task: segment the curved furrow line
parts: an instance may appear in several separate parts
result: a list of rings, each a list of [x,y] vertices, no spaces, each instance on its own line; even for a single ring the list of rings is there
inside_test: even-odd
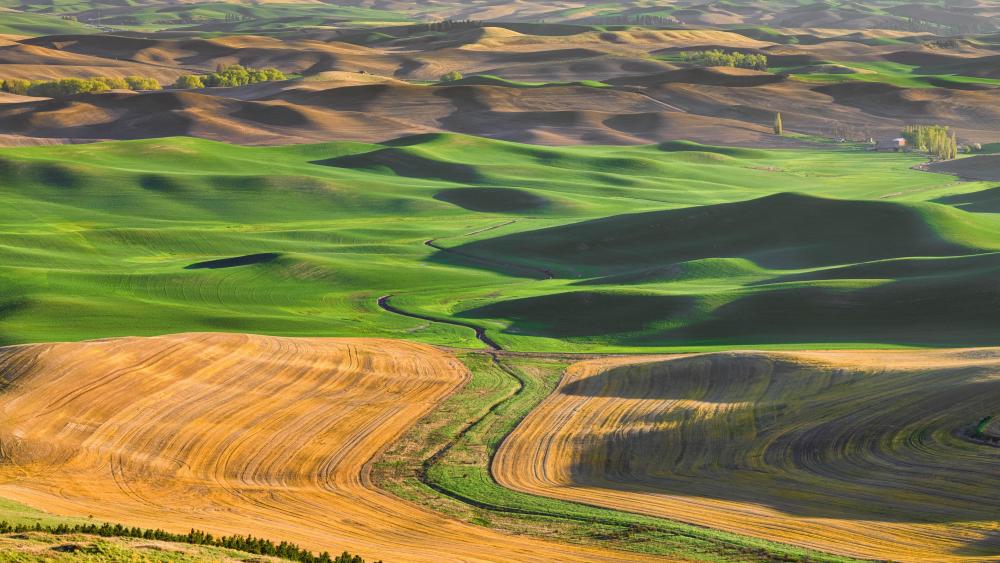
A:
[[[1000,350],[989,350],[969,359],[956,352],[835,352],[710,354],[657,362],[638,357],[595,360],[572,365],[557,391],[532,412],[502,445],[494,461],[494,472],[499,483],[523,492],[669,518],[849,556],[912,561],[1000,560],[1000,529],[996,528],[1000,491],[993,484],[1000,467],[1000,451],[957,438],[956,431],[974,422],[976,405],[1000,403]]]
[[[0,349],[0,370],[8,360],[19,369],[18,384],[0,392],[0,444],[17,444],[0,467],[0,496],[58,513],[80,515],[137,526],[184,532],[194,527],[216,534],[247,534],[290,541],[316,551],[348,549],[374,559],[397,561],[637,561],[644,556],[503,534],[443,517],[373,488],[368,476],[371,460],[415,422],[470,379],[467,369],[455,358],[430,346],[385,340],[341,339],[295,339],[242,335],[192,334],[19,348],[13,353]],[[64,397],[44,415],[31,416],[52,397]]]

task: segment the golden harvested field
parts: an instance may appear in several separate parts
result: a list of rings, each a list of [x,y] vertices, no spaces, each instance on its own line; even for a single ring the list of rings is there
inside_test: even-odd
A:
[[[0,348],[0,372],[7,384],[0,398],[0,496],[50,511],[179,532],[195,527],[217,534],[245,534],[290,541],[317,551],[348,549],[369,558],[390,561],[628,561],[628,555],[510,536],[453,521],[374,489],[367,479],[369,460],[468,379],[467,369],[451,355],[423,344],[373,339],[296,339],[243,335],[187,334],[181,335]]]
[[[1000,402],[1000,349],[977,350],[768,353],[719,353],[654,360],[636,357],[593,360],[572,365],[557,390],[510,435],[494,459],[494,473],[501,484],[521,491],[670,518],[851,556],[909,561],[1000,560],[1000,448],[969,442],[962,435]]]

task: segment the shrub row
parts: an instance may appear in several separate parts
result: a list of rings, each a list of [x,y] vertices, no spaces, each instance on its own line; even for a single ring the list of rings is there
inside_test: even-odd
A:
[[[681,60],[699,66],[724,66],[744,68],[766,71],[768,67],[767,56],[760,54],[749,54],[736,51],[727,53],[720,49],[700,51],[684,51],[680,53]]]
[[[220,65],[214,73],[203,75],[181,75],[171,87],[179,89],[185,89],[211,87],[228,87],[241,86],[270,81],[285,80],[288,76],[274,68],[268,68],[258,69],[250,67],[244,67],[238,64],[225,66]]]
[[[13,94],[42,97],[59,97],[85,93],[103,92],[112,89],[151,90],[158,90],[162,88],[157,80],[153,78],[134,76],[128,76],[124,78],[115,77],[71,78],[52,80],[41,80],[11,79],[3,80],[0,89]]]
[[[188,534],[176,534],[157,529],[156,530],[107,524],[88,524],[44,526],[38,522],[33,525],[15,524],[5,521],[0,521],[0,534],[32,532],[44,532],[56,535],[77,534],[85,534],[103,537],[121,537],[136,538],[228,548],[252,554],[277,557],[305,563],[365,563],[362,557],[346,552],[334,557],[327,552],[317,555],[294,544],[282,541],[278,545],[267,539],[238,535],[217,537],[193,528]]]

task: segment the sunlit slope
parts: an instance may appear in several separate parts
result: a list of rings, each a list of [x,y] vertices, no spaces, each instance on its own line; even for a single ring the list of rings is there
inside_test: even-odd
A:
[[[243,335],[189,334],[145,339],[134,338],[76,343],[0,348],[0,368],[8,385],[0,395],[0,439],[4,448],[0,470],[0,496],[54,512],[183,532],[193,527],[219,534],[245,533],[294,542],[313,550],[350,551],[386,561],[568,561],[623,560],[626,556],[501,535],[448,520],[372,488],[368,481],[368,461],[469,378],[466,368],[453,357],[429,346],[398,341],[354,339],[291,339]]]
[[[1000,270],[1000,222],[991,214],[975,214],[940,204],[818,198],[810,195],[785,193],[741,202],[615,216],[483,239],[453,247],[450,252],[466,256],[503,257],[493,263],[495,268],[525,275],[540,271],[566,281],[546,293],[498,295],[489,303],[473,302],[457,315],[500,328],[509,343],[528,337],[570,338],[581,344],[642,346],[675,344],[740,345],[877,342],[882,344],[927,345],[998,344],[994,322],[1000,297],[994,278]]]
[[[805,352],[796,354],[724,353],[655,361],[635,357],[588,361],[572,366],[558,389],[514,431],[498,452],[493,468],[500,483],[521,491],[666,517],[858,557],[909,561],[1000,560],[1000,533],[996,518],[1000,495],[994,484],[1000,465],[1000,449],[963,438],[1000,400],[1000,352],[994,349],[929,352]]]
[[[524,264],[547,268],[560,277],[590,278],[709,258],[742,258],[769,269],[796,269],[879,260],[902,256],[955,256],[1000,248],[1000,223],[940,205],[903,205],[881,201],[850,201],[819,198],[802,194],[783,193],[749,201],[675,210],[622,215],[489,239],[457,247],[467,253],[503,255]]]
[[[992,252],[1000,245],[997,215],[963,210],[992,184],[957,182],[954,177],[911,170],[920,157],[845,150],[748,150],[680,142],[640,147],[541,147],[456,135],[423,135],[381,144],[347,143],[249,148],[188,138],[0,150],[0,344],[198,331],[254,332],[286,336],[381,336],[477,348],[473,330],[381,312],[375,300],[390,293],[396,305],[439,318],[457,317],[483,327],[506,346],[528,350],[561,347],[560,338],[572,337],[574,346],[609,350],[787,342],[978,343],[995,333],[980,328],[995,317]],[[872,327],[869,333],[807,329],[811,318],[829,317],[829,306],[845,311],[826,326]],[[593,314],[620,308],[638,313],[616,316],[621,328]],[[795,305],[785,317],[764,316],[775,301]],[[917,309],[906,305],[930,290],[930,301]],[[574,306],[578,300],[603,304],[603,308]],[[557,279],[540,281],[545,269]]]

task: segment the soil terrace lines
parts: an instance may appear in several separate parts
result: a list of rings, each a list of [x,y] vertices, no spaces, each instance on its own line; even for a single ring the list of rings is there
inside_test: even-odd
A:
[[[1000,401],[1000,349],[981,350],[761,353],[719,353],[656,361],[638,357],[596,359],[572,365],[557,390],[526,418],[502,444],[492,466],[498,483],[522,492],[657,516],[855,557],[912,561],[1000,560],[1000,536],[995,525],[1000,496],[992,481],[1000,457],[994,450],[962,440],[954,431],[969,424],[976,406]]]
[[[294,339],[246,335],[186,334],[170,336],[0,348],[0,369],[16,365],[18,383],[0,395],[0,436],[6,459],[0,466],[0,496],[62,514],[94,515],[97,519],[182,532],[194,527],[218,534],[242,533],[295,542],[314,551],[348,549],[369,558],[390,561],[637,561],[648,557],[507,535],[451,520],[375,489],[366,475],[373,457],[469,378],[468,370],[453,356],[429,346],[400,341],[353,339]],[[28,417],[55,396],[66,399],[44,416]],[[91,393],[72,393],[82,385],[90,385]],[[106,375],[120,370],[117,380]]]

